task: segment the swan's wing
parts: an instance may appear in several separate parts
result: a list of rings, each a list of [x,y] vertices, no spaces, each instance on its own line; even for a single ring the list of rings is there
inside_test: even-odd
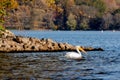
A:
[[[68,52],[65,54],[73,54],[77,52],[75,52]]]

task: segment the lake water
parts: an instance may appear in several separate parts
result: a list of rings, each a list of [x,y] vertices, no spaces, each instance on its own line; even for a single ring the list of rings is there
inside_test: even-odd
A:
[[[120,32],[118,31],[114,32],[110,31],[105,31],[102,33],[99,31],[18,31],[14,30],[11,32],[13,32],[17,35],[27,36],[31,37],[42,38],[50,38],[58,42],[65,42],[69,43],[73,45],[78,45],[96,47],[94,48],[100,47],[104,49],[106,51],[91,51],[87,52],[88,54],[89,55],[84,55],[83,53],[84,59],[84,60],[79,61],[67,59],[63,56],[67,53],[65,52],[47,52],[27,53],[1,53],[0,56],[0,78],[4,80],[120,80]]]

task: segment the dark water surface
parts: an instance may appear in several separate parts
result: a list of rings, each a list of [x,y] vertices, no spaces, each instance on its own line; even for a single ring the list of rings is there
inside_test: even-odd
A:
[[[85,59],[80,61],[70,60],[65,58],[64,55],[67,53],[65,52],[47,52],[27,53],[7,53],[5,54],[1,53],[0,56],[0,79],[7,80],[120,80],[120,32],[115,31],[117,32],[106,31],[102,33],[99,31],[14,31],[16,30],[12,31],[17,35],[28,36],[40,38],[50,38],[58,42],[67,42],[74,45],[90,46],[95,47],[101,47],[105,49],[105,51],[92,51],[88,52],[88,55],[83,55]]]

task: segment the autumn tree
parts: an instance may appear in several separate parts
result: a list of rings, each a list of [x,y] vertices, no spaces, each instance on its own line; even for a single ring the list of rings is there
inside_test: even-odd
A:
[[[8,10],[16,8],[18,5],[16,0],[0,0],[0,30],[1,30],[5,29],[3,28],[3,24],[5,20],[5,16],[9,15],[8,14],[7,11],[8,13]]]
[[[55,0],[46,0],[46,3],[48,7],[49,8],[55,12],[61,13],[63,11],[61,7],[57,6],[57,1]]]
[[[98,10],[100,14],[99,15],[103,14],[106,10],[107,8],[105,4],[102,0],[75,0],[76,5],[85,5],[94,7]]]
[[[71,11],[71,8],[75,5],[74,0],[56,0],[56,2],[57,6],[61,7],[62,11],[58,16],[56,16],[55,20],[55,24],[56,24],[60,27],[57,29],[61,29],[64,30],[68,29],[67,22],[68,17]]]

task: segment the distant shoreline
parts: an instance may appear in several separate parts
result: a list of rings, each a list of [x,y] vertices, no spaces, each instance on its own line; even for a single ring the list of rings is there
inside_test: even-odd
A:
[[[21,30],[15,29],[9,29],[7,30],[12,30],[25,31],[113,31],[111,32],[116,31],[114,32],[119,31],[120,31],[120,30],[56,30],[46,29],[42,30],[40,29],[36,30],[32,29],[29,30],[25,29]]]

